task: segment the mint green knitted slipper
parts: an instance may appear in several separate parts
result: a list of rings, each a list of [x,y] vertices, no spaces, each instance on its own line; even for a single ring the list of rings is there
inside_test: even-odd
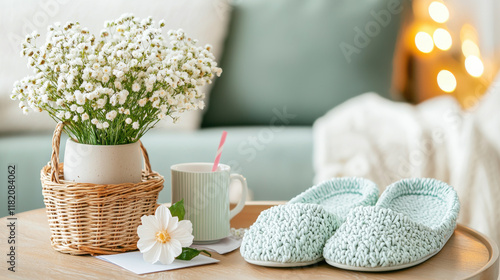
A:
[[[402,180],[390,185],[382,195],[375,206],[363,206],[355,208],[350,212],[345,221],[331,238],[326,243],[323,254],[328,264],[339,268],[360,271],[388,271],[406,268],[422,263],[439,252],[454,232],[460,205],[456,191],[450,186],[443,182],[433,179],[414,178]]]
[[[256,221],[244,235],[240,249],[240,253],[247,262],[257,265],[276,267],[293,267],[310,265],[323,260],[322,252],[326,242],[345,219],[349,209],[358,206],[375,204],[378,197],[378,187],[371,181],[359,178],[335,178],[314,186],[292,199],[288,204],[276,206],[262,212]]]

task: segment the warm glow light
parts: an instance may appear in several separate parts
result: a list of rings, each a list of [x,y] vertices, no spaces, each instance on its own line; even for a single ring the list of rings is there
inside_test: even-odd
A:
[[[418,32],[415,37],[415,42],[417,49],[424,53],[428,53],[432,51],[434,46],[434,44],[432,38],[428,33],[421,31],[422,32]]]
[[[462,41],[462,42],[466,40],[470,40],[474,42],[478,42],[478,37],[477,33],[475,29],[471,24],[467,23],[463,25],[460,31],[460,37]]]
[[[438,73],[437,77],[437,81],[438,85],[443,91],[448,92],[452,92],[456,89],[457,83],[455,76],[449,71],[447,70],[442,70]]]
[[[433,20],[439,23],[443,23],[447,21],[449,18],[449,12],[447,8],[444,4],[440,2],[434,1],[429,6],[429,14]]]
[[[475,56],[479,57],[480,56],[480,52],[479,48],[473,41],[469,40],[465,40],[462,44],[462,51],[465,57],[471,56]]]
[[[438,28],[433,34],[434,44],[435,42],[436,47],[442,50],[449,50],[452,44],[452,38],[449,32],[446,30],[442,28]]]
[[[465,63],[465,67],[467,71],[471,76],[475,77],[479,77],[483,74],[484,70],[484,66],[481,60],[481,59],[476,56],[471,55],[466,58]]]

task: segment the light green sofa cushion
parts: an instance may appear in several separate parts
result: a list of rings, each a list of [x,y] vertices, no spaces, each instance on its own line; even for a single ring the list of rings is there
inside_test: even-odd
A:
[[[312,127],[274,127],[262,126],[258,127],[223,128],[229,132],[227,138],[221,158],[221,162],[232,166],[232,171],[240,173],[247,178],[249,189],[253,192],[255,200],[288,200],[311,186],[313,179],[312,154]],[[20,135],[0,137],[0,182],[7,182],[7,164],[17,164],[17,212],[25,211],[44,207],[40,179],[40,169],[50,160],[51,150],[51,134],[40,134],[38,135]],[[162,203],[170,201],[171,191],[170,184],[170,166],[177,163],[190,162],[213,162],[220,139],[222,128],[213,128],[190,132],[169,132],[153,130],[144,136],[142,140],[148,151],[153,169],[165,177],[165,184],[158,201]],[[7,192],[5,188],[0,194],[1,205],[5,205]],[[63,157],[66,136],[61,142],[61,161]],[[0,217],[7,215],[7,207],[1,207],[0,212]]]
[[[268,124],[273,116],[276,108],[297,116],[289,122],[296,125],[310,125],[319,117],[335,106],[352,97],[365,92],[374,91],[389,97],[393,52],[403,9],[402,0],[272,0],[235,0],[231,24],[222,61],[223,74],[216,82],[210,97],[208,110],[204,118],[203,126],[234,125],[257,125]]]

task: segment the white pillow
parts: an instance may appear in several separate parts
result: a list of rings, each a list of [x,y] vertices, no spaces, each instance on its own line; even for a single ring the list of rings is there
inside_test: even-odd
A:
[[[45,34],[48,26],[56,22],[78,21],[81,25],[89,28],[94,34],[98,34],[103,27],[104,21],[118,18],[122,13],[131,13],[143,19],[151,15],[156,22],[162,19],[166,20],[166,29],[177,29],[181,28],[191,37],[199,40],[200,45],[211,44],[216,58],[220,60],[230,16],[230,6],[226,0],[146,0],[138,1],[102,0],[87,0],[83,1],[55,0],[40,1],[36,0],[25,0],[21,1],[0,1],[0,16],[2,20],[0,27],[0,64],[0,133],[30,131],[52,131],[55,127],[55,123],[46,112],[34,113],[24,116],[19,108],[17,102],[10,100],[9,96],[14,82],[31,73],[27,66],[27,59],[20,57],[21,45],[26,35],[36,29],[42,36],[38,41],[39,45],[45,41]],[[202,114],[201,110],[183,113],[177,125],[169,119],[160,122],[156,127],[180,130],[194,130],[200,127]],[[205,87],[206,96],[211,87]]]

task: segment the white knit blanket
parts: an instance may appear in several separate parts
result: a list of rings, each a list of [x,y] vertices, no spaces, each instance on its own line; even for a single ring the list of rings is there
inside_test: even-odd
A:
[[[464,112],[452,97],[439,97],[425,102],[417,106],[389,101],[371,92],[352,99],[337,107],[315,122],[314,127],[314,163],[316,183],[336,176],[361,176],[372,180],[379,185],[381,192],[391,183],[402,178],[417,177],[433,177],[453,185],[460,196],[461,207],[459,222],[482,232],[500,244],[500,78],[473,109]]]

